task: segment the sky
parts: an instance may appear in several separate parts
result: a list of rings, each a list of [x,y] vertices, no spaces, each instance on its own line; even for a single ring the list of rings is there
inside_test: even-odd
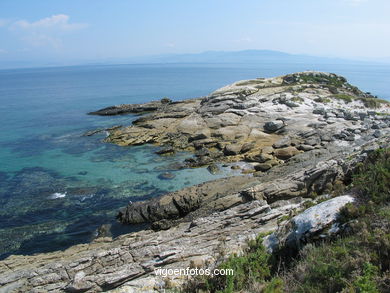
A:
[[[173,53],[195,53],[212,50],[223,51],[254,49],[278,50],[289,53],[331,57],[370,59],[390,58],[390,0],[330,0],[324,1],[300,0],[126,0],[0,0],[0,62],[19,61],[23,62],[68,61],[82,62],[139,56]]]

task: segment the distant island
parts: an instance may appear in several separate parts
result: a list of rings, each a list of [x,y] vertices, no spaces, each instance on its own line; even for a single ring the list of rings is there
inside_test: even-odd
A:
[[[10,60],[4,61],[0,61],[0,69],[15,68],[50,67],[61,66],[96,65],[125,64],[219,64],[259,64],[263,63],[268,64],[306,64],[308,65],[315,64],[319,65],[324,64],[363,64],[367,63],[376,64],[390,64],[390,58],[372,59],[350,59],[330,57],[324,57],[301,54],[292,54],[284,52],[272,50],[242,50],[240,51],[207,51],[198,53],[176,54],[168,54],[154,55],[138,56],[126,58],[107,58],[96,60],[53,60],[48,59],[44,62],[36,61]]]

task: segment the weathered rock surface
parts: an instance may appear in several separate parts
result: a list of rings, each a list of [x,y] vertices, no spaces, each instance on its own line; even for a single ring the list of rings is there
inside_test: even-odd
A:
[[[146,201],[133,203],[121,210],[117,218],[125,224],[149,222],[153,230],[146,230],[121,236],[117,238],[101,237],[88,244],[77,245],[63,251],[27,256],[11,256],[0,262],[0,292],[96,292],[112,290],[116,292],[153,292],[169,287],[180,287],[187,277],[169,276],[165,278],[154,274],[154,268],[183,268],[197,266],[213,268],[226,255],[241,251],[248,241],[262,232],[275,232],[267,240],[272,248],[294,244],[298,247],[313,237],[338,230],[332,228],[340,207],[353,199],[347,196],[331,199],[300,213],[313,196],[332,192],[335,183],[348,184],[356,164],[364,161],[368,152],[390,145],[390,120],[388,103],[373,102],[373,97],[349,85],[344,78],[332,74],[308,72],[272,78],[241,81],[216,91],[208,97],[177,102],[166,100],[138,105],[124,105],[107,108],[93,114],[108,115],[150,112],[136,120],[132,126],[111,130],[107,141],[123,145],[153,143],[166,147],[161,154],[172,153],[176,150],[193,150],[195,156],[185,162],[188,166],[210,166],[211,173],[217,170],[212,166],[216,162],[246,161],[256,176],[239,176],[212,181]],[[349,95],[352,102],[346,103],[337,95]],[[102,227],[101,236],[109,236],[109,227]],[[374,104],[378,107],[373,111],[365,106]],[[287,217],[293,217],[290,221],[282,221]]]
[[[142,104],[124,104],[115,106],[111,106],[97,111],[88,113],[88,114],[93,115],[100,115],[105,116],[125,114],[132,113],[143,113],[155,111],[160,109],[164,109],[164,107],[172,102],[171,100],[167,99],[162,99],[159,101],[154,101]]]
[[[204,267],[212,267],[226,255],[234,252],[239,253],[248,241],[260,233],[276,231],[287,231],[277,239],[307,240],[310,235],[318,234],[325,227],[332,227],[337,212],[342,205],[352,200],[349,196],[335,198],[308,209],[299,215],[299,211],[304,209],[304,202],[312,200],[301,198],[311,190],[319,190],[330,188],[329,184],[335,180],[348,180],[354,167],[366,157],[367,153],[382,145],[390,145],[389,137],[379,141],[370,143],[358,148],[355,152],[336,151],[332,153],[318,150],[312,158],[314,161],[308,163],[307,156],[310,152],[300,154],[283,166],[274,167],[262,177],[254,178],[259,182],[248,182],[254,186],[246,187],[242,191],[224,192],[216,199],[205,204],[222,204],[230,198],[238,198],[237,194],[247,199],[225,209],[221,208],[205,215],[188,217],[187,220],[165,230],[156,231],[146,230],[121,236],[116,239],[106,238],[99,238],[90,244],[76,245],[64,251],[28,256],[11,256],[0,262],[0,286],[4,292],[73,292],[77,291],[96,292],[118,288],[116,292],[142,292],[142,290],[158,290],[167,286],[180,286],[187,279],[173,276],[165,278],[154,274],[154,268],[182,268],[191,267],[195,263]],[[298,213],[292,220],[291,230],[278,228],[281,217]],[[167,205],[173,196],[165,196]],[[201,188],[207,194],[206,183]]]
[[[352,86],[342,77],[333,74],[317,72],[303,72],[272,78],[241,81],[222,88],[203,98],[193,99],[177,102],[152,102],[141,105],[123,105],[110,107],[93,113],[101,115],[111,115],[115,114],[149,112],[135,120],[131,126],[111,130],[106,140],[120,145],[136,145],[151,143],[165,146],[169,145],[175,150],[194,150],[207,149],[208,153],[197,157],[186,165],[191,167],[204,166],[217,162],[252,161],[267,148],[274,149],[267,154],[275,155],[282,160],[287,160],[299,153],[294,147],[301,151],[309,151],[316,148],[325,148],[330,143],[353,142],[357,140],[367,141],[375,137],[379,137],[389,133],[390,119],[390,105]],[[366,106],[376,107],[375,111]]]
[[[279,229],[264,239],[264,243],[267,249],[272,252],[281,248],[286,249],[298,250],[304,245],[316,238],[324,238],[329,236],[338,232],[339,228],[337,224],[337,218],[342,207],[354,201],[353,197],[349,195],[344,195],[342,196],[336,197],[316,205],[306,210],[293,218],[285,224],[279,227]]]

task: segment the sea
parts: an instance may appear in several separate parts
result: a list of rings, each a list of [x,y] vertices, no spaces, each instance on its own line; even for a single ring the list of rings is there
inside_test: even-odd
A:
[[[143,225],[123,226],[114,219],[119,209],[131,201],[145,200],[165,193],[218,178],[236,175],[240,171],[234,171],[229,167],[220,165],[221,171],[213,176],[206,168],[180,169],[176,166],[193,154],[184,152],[171,156],[159,156],[154,153],[161,148],[153,145],[122,147],[104,142],[105,132],[90,136],[82,135],[87,131],[121,125],[130,125],[137,117],[133,115],[111,116],[93,116],[86,113],[108,106],[126,103],[141,103],[166,97],[176,100],[205,96],[224,85],[240,80],[276,76],[299,71],[314,70],[333,72],[345,76],[350,83],[383,99],[390,99],[390,65],[364,63],[336,64],[285,64],[263,63],[259,64],[150,64],[128,65],[96,65],[0,70],[0,259],[13,254],[30,254],[65,249],[71,245],[93,241],[101,225],[110,225],[111,235],[115,237],[121,234],[144,229]],[[163,173],[170,173],[170,179],[164,179]]]

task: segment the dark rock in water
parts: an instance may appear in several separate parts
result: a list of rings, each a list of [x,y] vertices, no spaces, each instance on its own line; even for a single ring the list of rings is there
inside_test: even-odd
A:
[[[210,151],[206,148],[204,148],[204,147],[200,149],[195,152],[195,156],[200,157],[204,156],[208,156],[210,155]]]
[[[169,172],[165,172],[158,175],[158,177],[159,179],[164,180],[170,180],[174,178],[175,178],[175,174]]]
[[[97,230],[97,234],[96,238],[105,237],[112,237],[111,230],[111,224],[102,224]]]
[[[85,171],[82,171],[78,172],[78,175],[85,175],[89,172]]]
[[[105,131],[109,131],[121,128],[123,126],[121,125],[116,125],[108,128],[100,129],[101,128],[85,132],[82,136],[91,136],[98,133]]]
[[[265,172],[272,168],[272,165],[269,163],[261,163],[254,166],[254,167],[256,171],[260,171]]]
[[[164,148],[160,150],[155,152],[156,154],[161,155],[172,155],[176,152],[175,151],[173,148],[169,147],[168,148]]]
[[[157,166],[152,170],[159,171],[175,171],[180,170],[186,168],[186,165],[183,163],[178,162],[174,162],[166,165]],[[147,170],[143,173],[147,173],[150,171],[146,169]]]
[[[264,126],[264,130],[268,132],[274,132],[284,127],[285,126],[284,122],[280,120],[278,120],[274,121],[266,122]]]
[[[103,129],[96,129],[94,130],[88,131],[83,134],[82,136],[91,136],[93,135],[101,132],[105,130]]]
[[[143,104],[125,104],[104,108],[94,112],[90,112],[87,114],[92,115],[99,115],[103,116],[116,115],[131,113],[139,113],[152,112],[157,110],[163,106],[165,104],[167,104],[165,99],[163,104],[162,101],[154,101]]]
[[[210,173],[214,175],[220,172],[220,171],[219,167],[215,164],[212,164],[208,166],[207,169]]]

